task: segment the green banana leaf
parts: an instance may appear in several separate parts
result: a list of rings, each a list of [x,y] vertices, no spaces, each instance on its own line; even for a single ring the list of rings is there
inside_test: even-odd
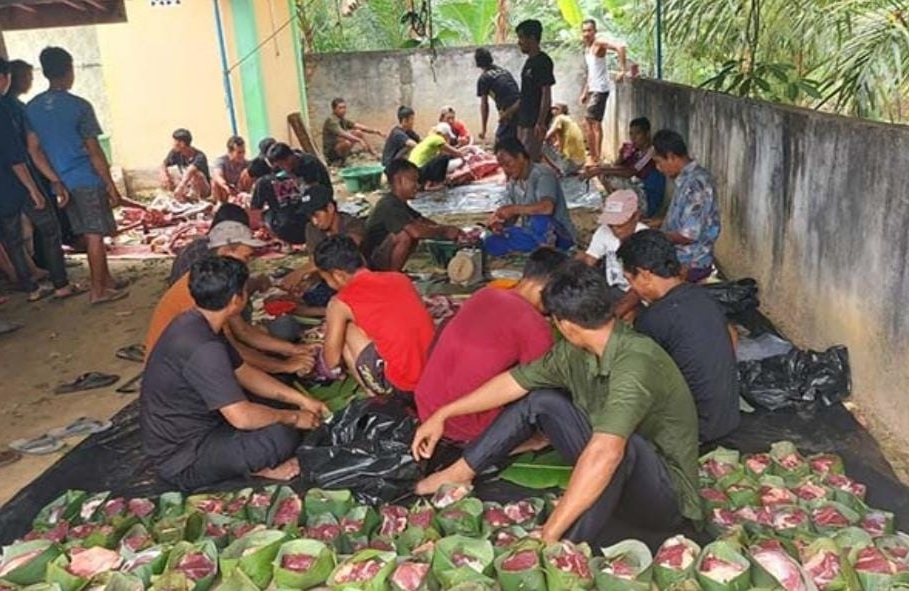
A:
[[[728,542],[720,541],[706,545],[695,567],[696,577],[704,591],[747,591],[751,586],[750,576],[751,564],[740,552],[737,546]],[[741,566],[741,572],[725,582],[720,582],[704,574],[701,569],[704,561],[708,556],[713,556],[723,561]]]
[[[834,501],[825,501],[815,505],[812,514],[814,516],[814,512],[819,511],[825,508],[830,508],[835,510],[847,520],[850,526],[857,524],[860,519],[860,515],[845,505]],[[815,522],[814,527],[817,532],[822,535],[832,535],[837,531],[843,529],[843,527],[837,526],[819,524]]]
[[[905,558],[909,555],[909,535],[902,533],[896,533],[898,534],[880,536],[874,539],[874,545],[884,553],[889,558],[897,562],[901,562],[909,565],[909,559]]]
[[[157,543],[162,544],[174,544],[181,541],[186,541],[193,542],[199,540],[204,528],[204,517],[199,513],[193,512],[193,513],[181,515],[164,517],[155,522],[152,527],[151,533]]]
[[[303,501],[295,491],[289,487],[285,486],[280,486],[274,496],[272,505],[269,511],[265,522],[268,527],[276,529],[281,529],[289,533],[296,534],[299,532],[299,525],[303,516]]]
[[[261,524],[265,524],[271,506],[272,506],[274,496],[277,490],[277,486],[273,485],[252,493],[246,506],[247,517],[250,523]]]
[[[104,504],[108,499],[110,495],[109,491],[105,491],[87,497],[82,504],[79,511],[79,518],[82,523],[92,523],[102,521],[104,516],[102,511]]]
[[[389,577],[389,583],[392,591],[431,591],[435,584],[429,564],[410,560],[402,560],[396,567]],[[408,579],[406,586],[398,582],[399,570],[419,568],[426,569],[418,585],[414,588]]]
[[[835,454],[827,453],[819,453],[808,457],[808,461],[810,469],[815,475],[822,477],[828,474],[845,474],[845,470],[843,461],[841,457]],[[828,466],[821,470],[821,465]]]
[[[203,494],[196,494],[186,497],[184,507],[185,512],[197,511],[206,514],[220,514],[224,512],[224,509],[233,496],[231,493],[207,493]]]
[[[491,580],[488,575],[492,574],[492,569],[494,558],[493,548],[489,541],[458,535],[443,538],[437,542],[432,560],[432,572],[443,587],[448,587],[464,582],[472,581],[487,582]],[[456,565],[457,556],[462,556],[470,560],[470,564],[460,566]]]
[[[240,569],[236,569],[228,576],[222,577],[221,583],[216,587],[216,591],[259,591],[259,587]]]
[[[340,521],[341,533],[339,541],[339,550],[345,554],[353,554],[368,547],[371,536],[381,522],[376,510],[369,506],[359,505],[350,510]]]
[[[69,490],[43,508],[38,514],[33,521],[33,527],[38,530],[41,531],[51,528],[62,520],[72,523],[78,518],[83,504],[88,497],[88,493],[84,491],[74,490]]]
[[[275,530],[254,531],[231,543],[221,554],[219,562],[220,569],[223,577],[229,577],[235,569],[242,570],[259,589],[264,589],[271,582],[273,571],[273,562],[281,546],[288,537],[284,532]]]
[[[783,582],[778,579],[771,569],[770,564],[784,564],[790,569],[797,571],[802,581],[802,587],[807,591],[818,591],[811,577],[807,574],[799,563],[780,544],[775,547],[766,543],[765,547],[753,546],[749,549],[747,558],[751,563],[751,578],[754,586],[774,589],[782,587]]]
[[[481,532],[481,521],[483,513],[483,502],[476,498],[469,497],[460,500],[442,510],[437,514],[436,519],[443,533],[447,536],[460,535],[479,536]]]
[[[741,462],[741,456],[738,451],[721,447],[701,456],[699,460],[699,478],[704,486],[716,485],[719,489],[724,489],[729,485],[741,479],[744,474],[744,468]],[[707,468],[708,464],[716,463],[723,467],[723,474],[719,475],[712,473]]]
[[[656,554],[653,567],[653,579],[659,589],[665,590],[676,584],[693,579],[697,558],[702,551],[698,544],[682,535],[678,535],[666,540]],[[661,561],[661,553],[678,544],[683,544],[687,549],[686,553],[690,558],[690,563],[682,568],[674,568]]]
[[[281,545],[273,563],[273,576],[274,582],[278,589],[307,589],[321,585],[327,580],[336,565],[336,560],[333,551],[324,543],[319,541],[306,539],[290,540]],[[301,555],[314,556],[314,562],[306,572],[293,571],[282,567],[284,555]]]
[[[484,582],[478,581],[468,581],[456,584],[448,588],[447,591],[499,591],[499,586],[492,580]]]
[[[803,565],[808,565],[814,557],[821,553],[831,553],[837,556],[840,567],[839,574],[830,582],[825,581],[824,591],[861,591],[861,586],[853,568],[847,557],[847,553],[842,550],[832,538],[818,538],[809,544],[801,553],[801,561]]]
[[[653,557],[647,545],[637,540],[625,540],[607,548],[602,549],[603,556],[594,558],[591,562],[596,588],[600,591],[649,591],[651,586]],[[631,573],[622,575],[615,572],[614,566],[619,560],[628,567]]]
[[[430,500],[431,505],[436,509],[441,510],[459,501],[469,497],[473,489],[472,485],[468,484],[443,484],[436,492]]]
[[[779,441],[771,445],[770,454],[773,463],[771,469],[772,473],[783,478],[788,486],[792,486],[796,484],[810,473],[810,465],[800,453],[795,445],[789,441]],[[785,467],[780,463],[786,457],[793,457],[798,460],[797,465],[790,468]]]
[[[334,490],[310,489],[306,494],[304,502],[305,515],[308,520],[325,513],[330,513],[340,521],[355,505],[352,493],[348,490]]]
[[[858,512],[863,514],[862,525],[868,528],[868,524],[881,523],[880,527],[881,535],[893,534],[895,531],[895,526],[894,521],[895,517],[893,513],[884,510],[868,508],[868,510]]]
[[[577,589],[592,589],[594,585],[594,580],[589,568],[589,562],[591,554],[589,546],[584,543],[576,545],[567,541],[563,541],[547,545],[543,551],[544,568],[547,576],[548,591],[569,591]],[[570,572],[562,570],[556,566],[554,560],[558,557],[568,553],[580,555],[582,564],[587,567],[585,572]]]
[[[696,579],[690,578],[688,579],[684,579],[671,584],[667,587],[660,587],[660,591],[703,591],[702,588]]]
[[[0,571],[4,572],[3,579],[14,584],[24,586],[36,584],[45,581],[45,573],[48,565],[63,553],[61,545],[45,540],[34,540],[36,541],[22,542],[4,547],[0,564]],[[25,561],[16,567],[11,566],[14,561]]]
[[[231,530],[236,521],[231,517],[220,514],[210,513],[204,514],[204,521],[201,539],[207,539],[213,541],[219,550],[225,548],[231,541]]]
[[[764,474],[769,472],[772,462],[769,454],[763,453],[749,454],[743,457],[742,460],[745,475],[753,480],[757,480]]]
[[[546,576],[540,554],[542,543],[532,539],[525,539],[515,544],[495,558],[494,563],[496,578],[503,591],[547,591]],[[502,564],[517,554],[526,552],[533,553],[536,557],[537,563],[532,567],[521,571],[507,570]]]
[[[759,505],[759,487],[755,481],[748,477],[744,477],[736,482],[732,483],[726,488],[725,492],[730,501],[729,506],[733,509],[738,509],[748,506],[755,506]]]
[[[113,571],[99,576],[92,579],[87,589],[91,590],[110,591],[144,591],[145,587],[141,579],[133,575],[117,571]]]
[[[182,494],[178,492],[167,492],[159,496],[156,518],[160,519],[176,518],[181,516],[184,512],[184,499]]]
[[[166,572],[159,576],[155,577],[148,591],[193,591],[195,584],[181,572],[175,571]]]
[[[405,531],[397,536],[394,540],[395,547],[398,554],[404,556],[409,555],[416,549],[421,547],[429,543],[437,542],[442,536],[434,527],[422,528],[414,526],[409,526]]]
[[[502,479],[524,487],[536,490],[542,490],[554,488],[566,489],[574,466],[564,460],[554,449],[543,453],[529,452],[520,455],[505,469],[499,475]]]
[[[242,521],[248,519],[247,504],[253,493],[253,488],[245,488],[235,493],[226,504],[224,508],[224,514],[236,520]]]
[[[337,565],[328,578],[327,584],[331,589],[347,591],[386,591],[388,587],[388,578],[394,570],[396,565],[396,557],[394,553],[380,551],[372,549],[366,549],[355,554],[346,560]],[[337,579],[344,578],[356,564],[376,559],[381,566],[375,576],[366,581],[346,582]]]
[[[182,559],[189,553],[202,553],[210,560],[213,566],[212,573],[194,582],[188,579],[189,583],[189,591],[208,591],[218,574],[218,552],[213,542],[208,540],[194,543],[185,541],[177,543],[170,551],[164,573],[161,578],[166,578],[168,585],[173,579],[172,574],[184,574],[179,572],[175,573],[179,566]],[[165,591],[169,587],[159,588],[155,591]],[[179,584],[179,579],[172,581]],[[158,583],[153,582],[153,588]]]
[[[839,547],[846,552],[849,553],[856,549],[861,549],[873,545],[873,540],[871,535],[863,529],[856,527],[849,527],[835,532],[832,537]]]
[[[69,573],[68,567],[70,564],[70,558],[65,554],[61,554],[54,560],[48,564],[46,574],[46,582],[58,584],[62,591],[79,591],[88,585],[90,579]]]
[[[133,575],[140,579],[146,588],[151,584],[152,578],[161,574],[165,569],[170,553],[171,547],[166,545],[159,545],[147,549],[135,554],[124,556],[125,562],[121,569],[122,572]]]
[[[49,583],[43,582],[21,588],[21,591],[61,591],[59,585],[53,583]]]
[[[144,524],[140,523],[135,523],[121,536],[119,544],[120,554],[127,558],[153,546],[154,542],[152,535]]]
[[[295,388],[300,391],[306,393],[313,398],[325,403],[333,414],[345,408],[355,399],[364,395],[357,381],[348,375],[345,379],[336,381],[326,384],[314,384],[305,386],[299,382],[295,383]]]
[[[488,536],[493,545],[494,552],[497,557],[510,550],[513,545],[528,537],[529,533],[523,528],[519,526],[510,526],[494,531]]]

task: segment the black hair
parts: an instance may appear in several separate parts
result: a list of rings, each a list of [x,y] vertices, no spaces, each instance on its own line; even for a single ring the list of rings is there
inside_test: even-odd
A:
[[[595,329],[603,327],[613,318],[611,301],[609,297],[609,286],[602,271],[589,266],[580,261],[569,261],[555,272],[543,292],[542,297],[545,310],[557,319],[570,322],[587,329]]]
[[[475,63],[478,68],[487,69],[492,67],[494,63],[493,57],[488,49],[480,47],[476,49],[474,56],[475,58]]]
[[[419,169],[415,164],[404,158],[398,158],[393,160],[392,160],[386,170],[386,176],[390,185],[393,181],[401,172],[413,172],[419,175]]]
[[[266,137],[258,142],[258,148],[260,156],[266,156],[269,148],[276,143],[275,139],[271,137]]]
[[[24,86],[27,74],[33,71],[32,65],[25,61],[20,59],[9,61],[10,86],[8,92],[10,95],[17,96],[25,93],[27,89]]]
[[[48,80],[52,80],[60,78],[68,74],[73,69],[73,59],[71,54],[63,48],[57,47],[47,47],[41,51],[39,58],[43,73]]]
[[[211,255],[200,260],[192,265],[189,277],[189,287],[190,293],[198,308],[209,311],[220,311],[227,307],[233,297],[241,295],[245,292],[249,274],[247,266],[240,260],[230,257]]]
[[[662,278],[669,278],[678,277],[682,271],[675,246],[663,232],[656,230],[643,230],[632,235],[622,244],[617,252],[617,256],[622,262],[624,269],[636,276],[640,270],[646,270]]]
[[[672,154],[682,158],[687,158],[689,155],[686,143],[680,134],[671,130],[664,129],[656,132],[652,140],[655,153],[661,157],[665,158]]]
[[[247,171],[250,177],[257,179],[265,176],[271,173],[272,169],[264,157],[259,156],[251,160],[247,168]]]
[[[542,24],[539,20],[531,19],[523,21],[516,26],[516,33],[521,36],[532,38],[539,42],[542,37],[543,28]]]
[[[269,161],[274,162],[281,161],[291,157],[293,154],[293,150],[288,144],[281,142],[276,142],[268,148],[266,155]]]
[[[172,134],[172,139],[182,142],[189,146],[192,144],[193,138],[191,133],[188,129],[182,128],[177,128]]]
[[[546,284],[552,276],[569,258],[567,254],[552,247],[545,246],[536,249],[530,255],[523,268],[522,279],[526,280],[537,281]]]
[[[319,270],[328,272],[337,270],[352,273],[366,266],[362,255],[356,243],[349,236],[341,235],[335,235],[327,238],[318,244],[313,255],[313,262]]]
[[[494,153],[497,154],[501,151],[504,151],[514,157],[522,155],[529,160],[530,158],[529,152],[522,142],[515,137],[511,136],[507,136],[495,142]]]
[[[336,108],[341,104],[347,103],[345,99],[341,97],[337,97],[331,100],[331,107],[333,111]]]
[[[629,125],[629,128],[636,128],[645,133],[651,133],[651,123],[647,117],[639,117],[632,120]]]
[[[415,111],[411,108],[407,106],[400,106],[397,111],[397,118],[400,124],[406,119],[410,117],[415,115]]]
[[[592,25],[595,32],[598,28],[597,23],[594,19],[590,18],[589,18],[582,21],[581,25]]]
[[[248,227],[250,226],[250,218],[248,212],[242,207],[238,205],[230,203],[223,203],[214,214],[210,227],[212,228],[222,221],[231,221],[240,223]]]
[[[3,56],[0,56],[0,75],[10,75],[10,62],[6,60]]]
[[[239,147],[245,147],[246,143],[243,137],[235,135],[230,137],[227,141],[227,150],[231,151]]]

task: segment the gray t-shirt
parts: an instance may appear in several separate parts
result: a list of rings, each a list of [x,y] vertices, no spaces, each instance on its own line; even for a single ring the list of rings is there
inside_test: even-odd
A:
[[[506,193],[506,199],[508,203],[518,205],[533,205],[545,198],[554,200],[555,208],[552,217],[557,233],[562,237],[576,242],[577,232],[570,218],[563,190],[554,172],[547,166],[540,164],[534,164],[527,179],[520,181],[509,181]],[[522,225],[526,224],[526,218],[522,220]]]
[[[229,185],[236,188],[238,185],[243,171],[248,167],[249,163],[246,159],[238,162],[232,161],[229,156],[226,154],[217,158],[214,163],[214,170],[220,170],[226,181]]]

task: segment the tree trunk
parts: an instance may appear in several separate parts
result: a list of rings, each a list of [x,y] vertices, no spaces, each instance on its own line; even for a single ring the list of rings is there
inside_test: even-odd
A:
[[[503,44],[507,42],[509,28],[508,15],[508,0],[498,0],[498,6],[495,24],[496,26],[496,31],[495,40],[497,44]]]

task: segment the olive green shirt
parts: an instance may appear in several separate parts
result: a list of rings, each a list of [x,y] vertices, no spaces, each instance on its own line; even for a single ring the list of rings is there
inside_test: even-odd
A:
[[[665,464],[676,489],[682,515],[695,521],[703,518],[697,486],[698,478],[698,418],[693,398],[681,373],[669,355],[651,339],[634,331],[621,321],[616,321],[604,353],[600,358],[563,340],[559,341],[548,354],[536,362],[513,369],[510,375],[525,389],[558,388],[570,391],[574,402],[587,416],[594,432],[615,435],[626,439],[636,432],[650,443]]]

